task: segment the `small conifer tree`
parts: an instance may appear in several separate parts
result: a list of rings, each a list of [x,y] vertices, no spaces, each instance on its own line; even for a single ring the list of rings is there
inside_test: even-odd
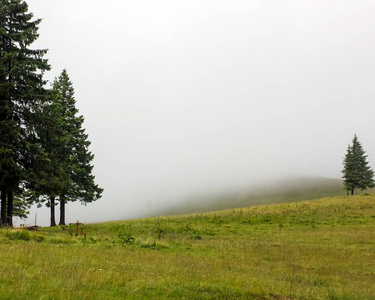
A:
[[[53,87],[52,91],[54,96],[51,105],[57,113],[53,120],[60,120],[55,129],[55,141],[57,141],[55,155],[51,156],[51,160],[56,162],[56,165],[63,167],[62,178],[61,185],[58,190],[57,196],[59,197],[60,207],[60,220],[59,225],[65,225],[65,206],[66,202],[79,200],[84,204],[94,201],[100,198],[103,191],[95,182],[95,178],[92,173],[93,169],[92,161],[94,156],[89,150],[90,142],[83,126],[84,117],[78,114],[78,110],[76,107],[76,101],[74,97],[74,90],[73,85],[69,78],[67,71],[64,69],[60,75],[53,83]]]
[[[352,196],[355,189],[359,189],[364,190],[368,188],[372,188],[375,186],[374,179],[374,172],[368,165],[366,152],[363,150],[362,146],[358,140],[357,136],[355,135],[351,145],[349,145],[343,163],[345,168],[342,170],[344,182],[344,189],[347,190],[348,195],[350,190]]]

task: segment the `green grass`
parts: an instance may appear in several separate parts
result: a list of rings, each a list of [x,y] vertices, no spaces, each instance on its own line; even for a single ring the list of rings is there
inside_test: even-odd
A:
[[[375,299],[375,195],[367,196],[339,197],[326,198],[310,201],[269,205],[208,213],[82,225],[87,239],[73,226],[42,228],[35,232],[1,229],[0,234],[0,299],[222,299]]]

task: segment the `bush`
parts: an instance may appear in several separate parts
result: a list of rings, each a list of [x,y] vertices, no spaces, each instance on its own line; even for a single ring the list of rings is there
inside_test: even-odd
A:
[[[11,240],[20,240],[29,241],[30,239],[30,235],[28,231],[20,230],[13,231],[11,230],[5,233],[5,237],[6,236]]]
[[[129,244],[127,245],[133,244],[135,239],[134,238],[131,234],[127,233],[120,233],[118,236],[120,240],[121,243],[124,244]]]

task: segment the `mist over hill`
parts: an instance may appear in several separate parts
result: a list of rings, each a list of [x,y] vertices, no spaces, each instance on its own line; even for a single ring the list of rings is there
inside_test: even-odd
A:
[[[314,177],[287,177],[283,179],[276,179],[246,187],[229,189],[220,191],[213,189],[200,193],[192,193],[191,196],[181,196],[171,195],[169,199],[164,201],[163,200],[141,204],[135,212],[122,207],[115,207],[109,210],[102,216],[95,213],[98,205],[104,210],[109,208],[104,201],[95,202],[86,207],[76,203],[67,206],[69,222],[74,222],[78,220],[85,223],[100,222],[115,220],[135,219],[180,214],[197,213],[253,206],[291,202],[316,199],[317,198],[335,196],[345,196],[346,192],[343,188],[343,184],[341,179]],[[49,226],[49,207],[37,208],[33,207],[31,211],[29,219],[21,222],[29,225],[34,224],[36,217],[38,225],[45,226]],[[90,217],[82,218],[84,213]],[[362,191],[354,191],[358,194],[362,194]],[[16,224],[20,223],[20,220],[16,220]],[[114,216],[108,217],[110,213]],[[370,192],[375,192],[373,188]]]
[[[346,191],[343,188],[343,184],[341,179],[314,177],[304,177],[302,178],[288,178],[261,184],[254,188],[231,191],[221,194],[209,194],[192,197],[182,202],[177,202],[167,207],[162,207],[156,212],[151,215],[156,216],[193,213],[205,212],[228,209],[260,205],[309,200],[324,197],[346,195]],[[363,193],[361,191],[357,191],[357,194]]]

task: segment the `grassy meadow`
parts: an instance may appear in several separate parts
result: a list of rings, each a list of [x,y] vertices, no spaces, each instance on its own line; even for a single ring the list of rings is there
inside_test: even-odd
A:
[[[0,299],[169,299],[375,299],[375,194],[359,196],[322,198],[314,200],[195,214],[82,225],[77,229],[75,225],[51,228],[41,228],[37,231],[0,229]]]

